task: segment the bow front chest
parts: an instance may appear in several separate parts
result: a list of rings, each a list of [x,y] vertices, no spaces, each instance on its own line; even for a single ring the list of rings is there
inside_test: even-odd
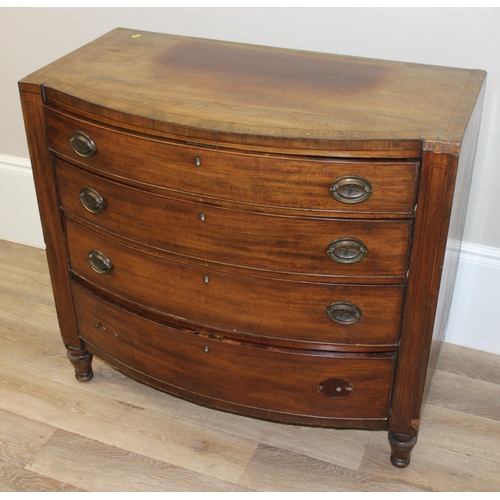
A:
[[[339,56],[117,29],[20,81],[19,86],[61,334],[79,381],[92,379],[92,354],[134,378],[163,391],[213,408],[285,423],[388,431],[393,465],[406,467],[417,438],[421,410],[444,331],[452,293],[479,128],[485,72]]]

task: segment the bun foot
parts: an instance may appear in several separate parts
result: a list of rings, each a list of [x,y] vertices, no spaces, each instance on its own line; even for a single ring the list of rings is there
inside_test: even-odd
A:
[[[92,363],[92,359],[93,357],[91,353],[83,349],[70,346],[66,345],[68,358],[74,367],[76,379],[80,382],[87,382],[93,378]]]
[[[404,468],[409,465],[412,451],[417,441],[417,435],[409,435],[400,433],[390,432],[388,436],[391,449],[391,455],[390,459],[392,464],[398,468]]]

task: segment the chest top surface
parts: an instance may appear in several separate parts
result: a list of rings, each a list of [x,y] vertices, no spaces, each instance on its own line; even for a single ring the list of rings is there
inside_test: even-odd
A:
[[[459,142],[485,76],[483,71],[394,62],[259,46],[129,30],[120,28],[34,73],[21,82],[21,88],[29,91],[43,84],[46,102],[109,120],[179,137],[189,137],[206,141],[253,144],[257,146],[325,149],[404,149],[415,152],[426,141],[452,145]]]

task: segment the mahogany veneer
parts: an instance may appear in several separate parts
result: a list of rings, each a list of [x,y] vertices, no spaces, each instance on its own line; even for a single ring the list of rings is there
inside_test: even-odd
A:
[[[421,409],[444,332],[452,293],[478,135],[485,80],[485,72],[312,53],[117,29],[20,81],[19,86],[62,339],[79,381],[91,380],[93,353],[132,377],[164,391],[218,409],[286,423],[388,430],[394,466],[406,467],[417,438]]]

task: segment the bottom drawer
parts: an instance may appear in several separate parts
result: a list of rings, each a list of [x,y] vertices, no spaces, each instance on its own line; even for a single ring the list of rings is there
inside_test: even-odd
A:
[[[83,340],[123,364],[166,384],[169,392],[206,404],[256,416],[261,412],[263,417],[281,420],[281,414],[332,419],[387,419],[395,360],[395,354],[339,354],[245,344],[201,336],[169,327],[144,318],[112,304],[75,282],[72,284],[80,334]]]

